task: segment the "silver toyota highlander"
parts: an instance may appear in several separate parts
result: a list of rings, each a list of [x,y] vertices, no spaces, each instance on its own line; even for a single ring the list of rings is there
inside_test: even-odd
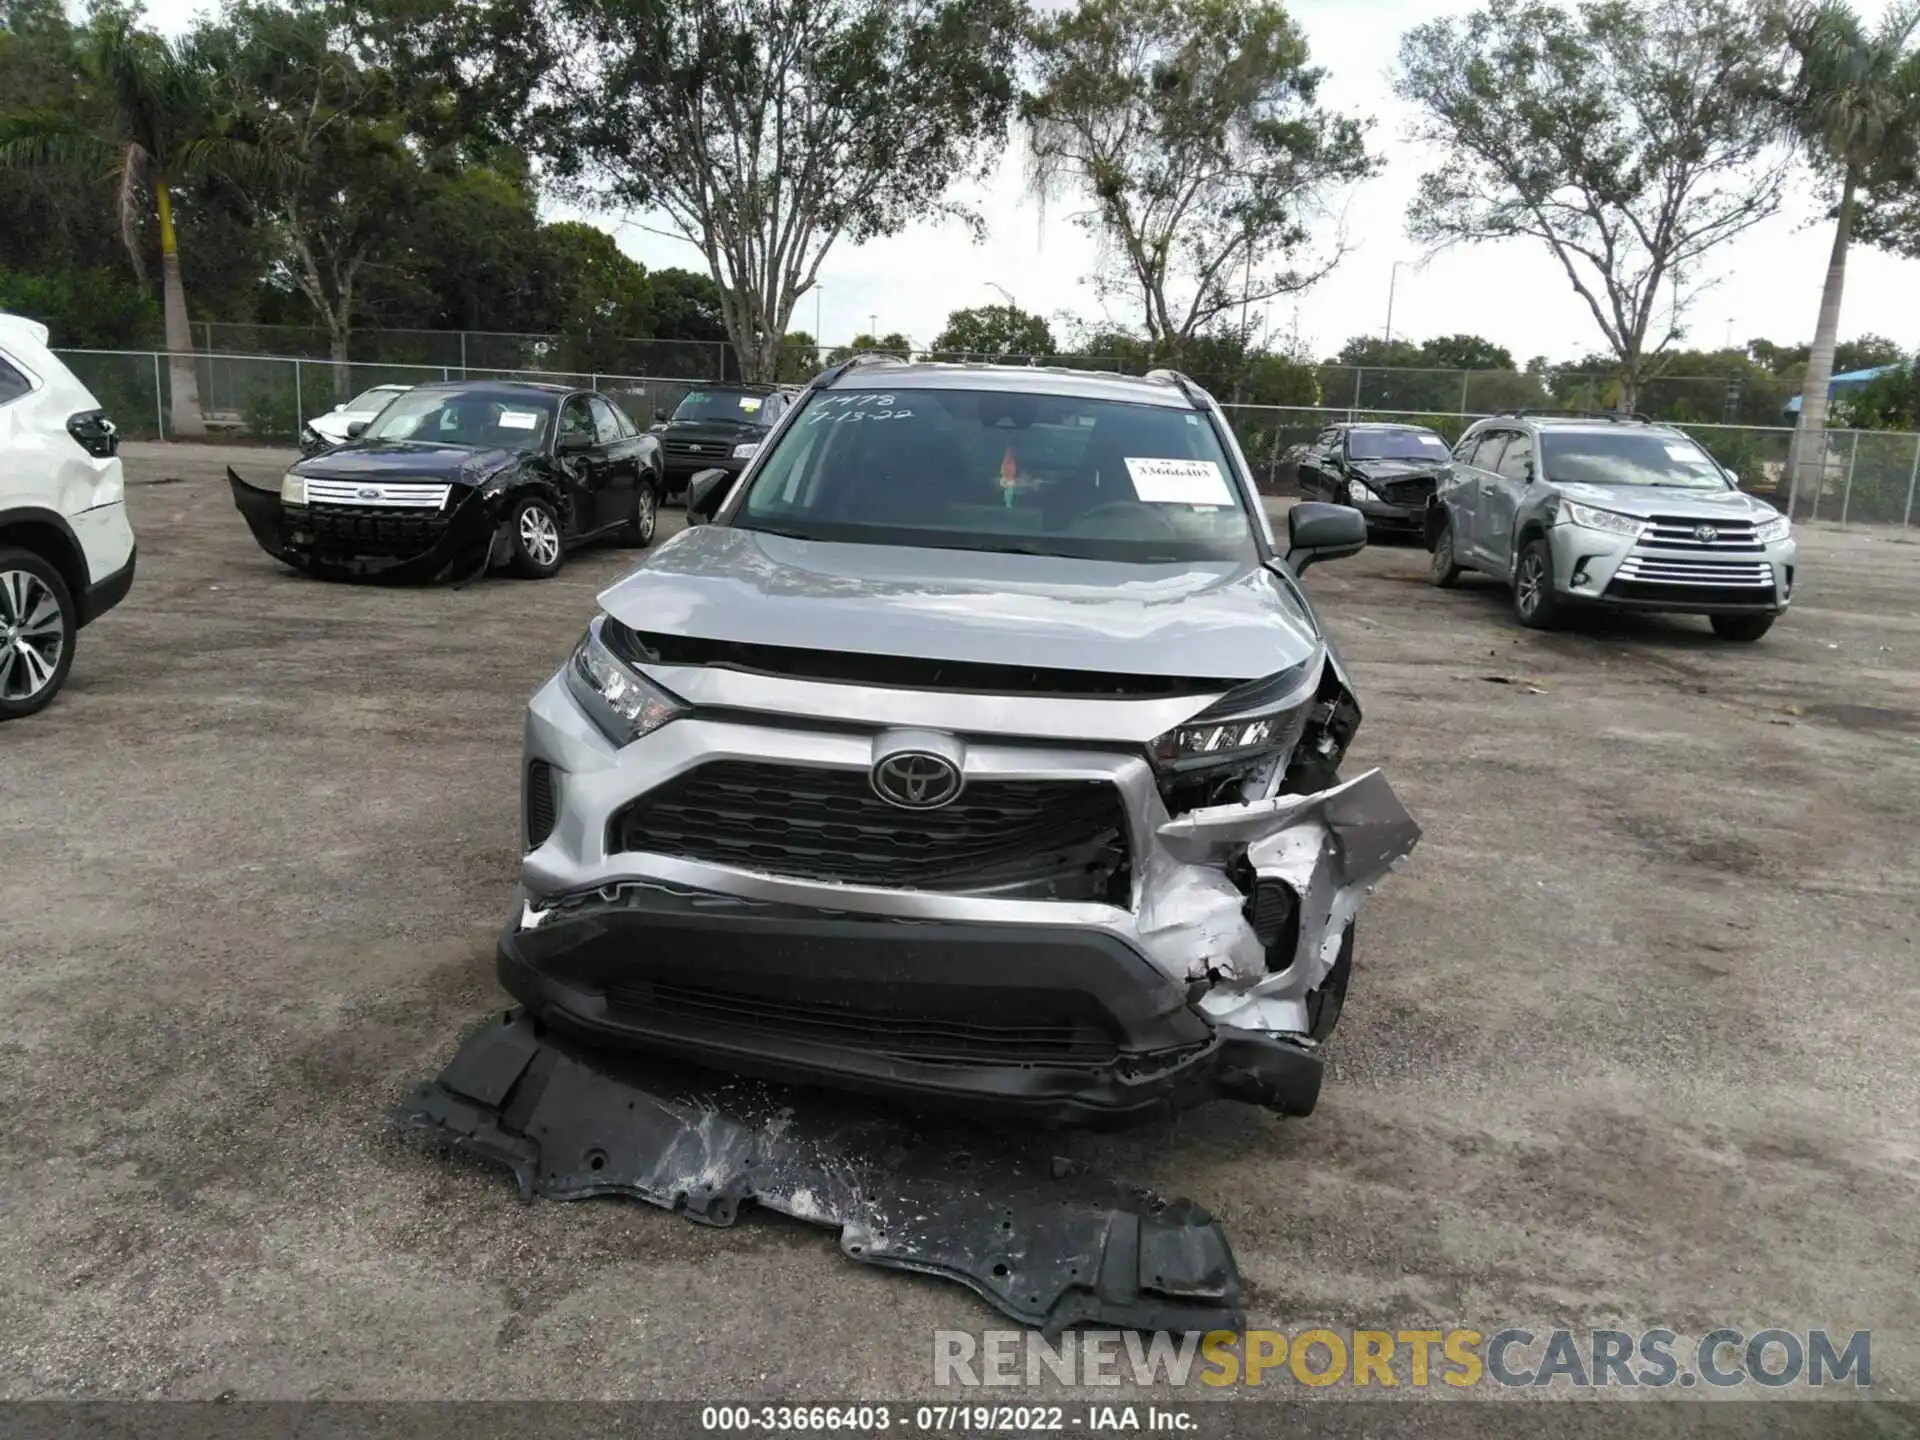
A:
[[[1224,1094],[1297,1115],[1312,1110],[1352,963],[1354,913],[1364,894],[1415,845],[1420,832],[1379,772],[1337,775],[1361,715],[1349,678],[1296,577],[1309,564],[1360,549],[1365,521],[1345,506],[1296,504],[1280,548],[1225,417],[1206,392],[1171,371],[1140,378],[1035,369],[880,363],[829,369],[796,400],[739,478],[707,471],[689,486],[689,525],[608,590],[574,655],[531,700],[525,729],[523,894],[497,951],[502,984],[541,1021],[574,1037],[767,1077],[824,1083],[911,1101],[1015,1107],[1049,1124],[1124,1120]]]
[[[1682,430],[1630,415],[1557,415],[1522,412],[1481,420],[1454,447],[1453,464],[1428,506],[1425,531],[1434,585],[1450,588],[1469,569],[1510,584],[1515,617],[1529,628],[1552,628],[1577,607],[1704,615],[1723,638],[1751,642],[1763,636],[1790,602],[1797,555],[1788,520],[1766,502],[1739,491],[1734,477]]]

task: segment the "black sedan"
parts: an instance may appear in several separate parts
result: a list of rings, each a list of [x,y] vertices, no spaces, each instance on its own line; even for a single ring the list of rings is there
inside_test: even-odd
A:
[[[323,578],[425,579],[468,576],[500,564],[527,578],[545,578],[559,571],[566,549],[605,535],[642,548],[654,538],[664,467],[660,443],[600,394],[535,383],[468,381],[418,386],[387,405],[371,422],[356,423],[343,447],[296,462],[274,490],[255,485],[227,471],[236,504],[263,550],[292,567]]]
[[[1420,534],[1428,501],[1441,478],[1450,472],[1451,452],[1446,440],[1431,429],[1415,425],[1353,422],[1334,425],[1322,432],[1299,457],[1298,470],[1301,493],[1359,509],[1366,518],[1370,530]]]

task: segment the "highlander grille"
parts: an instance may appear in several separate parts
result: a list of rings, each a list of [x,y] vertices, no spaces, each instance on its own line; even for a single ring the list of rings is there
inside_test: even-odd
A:
[[[449,484],[411,481],[348,481],[309,479],[307,483],[308,504],[315,506],[392,509],[438,510],[444,507],[451,488]]]
[[[1016,887],[1029,895],[1126,903],[1130,877],[1126,817],[1118,788],[1101,781],[974,781],[946,808],[909,812],[880,799],[870,788],[867,772],[718,760],[681,774],[617,812],[609,823],[609,850],[644,852],[810,880],[951,892]]]
[[[776,1036],[925,1063],[1106,1066],[1118,1060],[1119,1049],[1110,1035],[1086,1018],[1024,1014],[996,1024],[961,1018],[935,1018],[919,1014],[645,982],[632,982],[608,988],[605,999],[612,1012],[671,1022],[700,1033],[730,1032]]]
[[[1615,573],[1615,581],[1638,581],[1677,586],[1705,585],[1770,587],[1774,584],[1772,568],[1768,563],[1730,560],[1685,559],[1629,554],[1621,563]]]
[[[1720,553],[1761,552],[1764,547],[1755,539],[1753,522],[1746,518],[1722,520],[1667,516],[1656,516],[1651,519],[1639,543],[1644,546],[1667,550]],[[1703,526],[1715,531],[1713,540],[1703,541],[1694,533]]]

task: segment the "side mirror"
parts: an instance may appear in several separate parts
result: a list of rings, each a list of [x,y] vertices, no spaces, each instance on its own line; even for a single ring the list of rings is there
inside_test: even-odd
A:
[[[1347,506],[1302,500],[1288,511],[1289,548],[1285,558],[1297,576],[1319,561],[1341,558],[1357,553],[1366,546],[1367,534],[1366,519],[1358,510]]]
[[[649,428],[651,433],[661,433],[666,431],[669,427],[667,421],[655,421]]]
[[[370,420],[355,420],[349,422],[345,431],[347,438],[357,438],[368,428]]]
[[[712,519],[726,495],[727,483],[732,477],[726,470],[708,469],[695,473],[689,482],[686,500],[687,521],[689,525],[706,523]]]

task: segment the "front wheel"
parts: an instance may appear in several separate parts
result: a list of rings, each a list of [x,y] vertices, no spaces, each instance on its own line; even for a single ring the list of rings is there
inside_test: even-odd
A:
[[[549,578],[561,569],[562,551],[561,531],[557,512],[550,502],[540,496],[530,496],[518,501],[510,514],[508,528],[511,551],[510,568],[515,575],[530,579]]]
[[[38,554],[15,548],[0,548],[0,721],[24,718],[48,706],[63,685],[70,670],[77,629],[77,614],[70,594],[59,572]]]
[[[1521,552],[1514,576],[1513,606],[1516,617],[1527,628],[1552,629],[1557,627],[1562,617],[1562,604],[1553,587],[1551,552],[1546,539],[1537,537],[1526,542]]]
[[[1428,580],[1435,588],[1454,588],[1463,571],[1455,560],[1453,529],[1450,520],[1444,520],[1433,546]]]
[[[1350,920],[1343,934],[1338,956],[1321,985],[1307,995],[1306,1000],[1310,1034],[1315,1041],[1323,1042],[1330,1037],[1338,1023],[1350,981],[1355,941],[1354,923]]]
[[[650,545],[656,531],[660,501],[658,481],[651,471],[642,471],[637,489],[633,514],[621,532],[621,542],[631,548],[645,548]]]
[[[1716,615],[1709,617],[1713,629],[1721,638],[1732,641],[1750,643],[1762,638],[1772,627],[1777,617],[1771,613],[1742,615]]]

